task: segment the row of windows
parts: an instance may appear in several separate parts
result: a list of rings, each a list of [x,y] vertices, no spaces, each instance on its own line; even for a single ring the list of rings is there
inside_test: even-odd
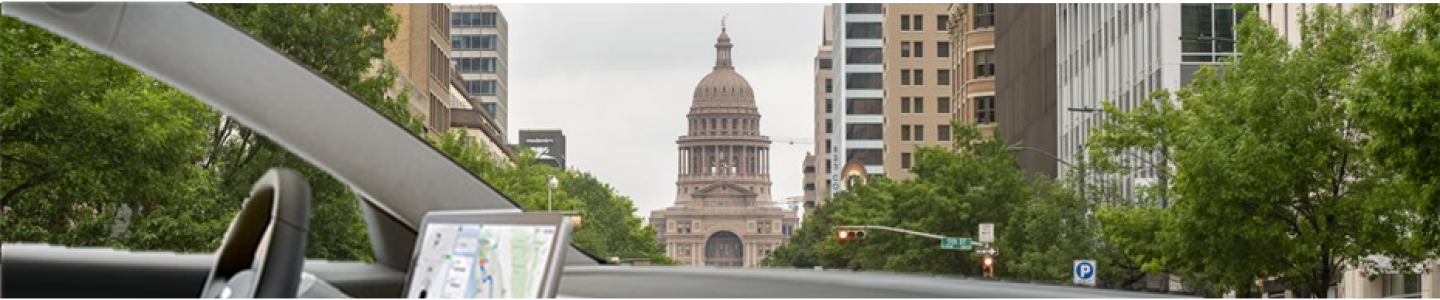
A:
[[[908,58],[921,58],[925,56],[924,45],[924,41],[901,41],[901,57]],[[946,41],[939,41],[935,43],[937,56],[943,58],[950,57],[950,42]]]
[[[901,15],[901,31],[924,31],[924,15]],[[942,14],[940,15],[936,15],[936,31],[948,31],[949,15]]]
[[[846,48],[846,64],[883,64],[883,48],[873,47],[875,48]]]
[[[464,83],[468,92],[473,96],[493,96],[497,94],[497,80],[465,80]]]
[[[846,111],[846,115],[874,115],[883,114],[883,100],[879,98],[853,98],[845,100],[847,104]],[[924,97],[901,97],[901,113],[925,113]],[[934,100],[936,100],[936,113],[951,113],[951,97],[939,97]],[[833,112],[833,99],[826,99],[824,112],[828,114]]]
[[[877,22],[852,22],[850,23],[846,23],[846,39],[881,39],[883,35],[883,27],[881,23]]]
[[[447,35],[450,31],[451,19],[449,6],[447,4],[439,3],[432,3],[427,5],[430,16],[431,25],[435,27],[440,32]]]
[[[450,80],[451,69],[449,64],[450,60],[442,49],[436,44],[432,42],[430,45],[429,63],[428,68],[430,75],[433,78],[438,82],[448,84]]]
[[[452,27],[487,27],[492,28],[497,26],[498,14],[494,12],[461,12],[459,13],[453,13],[451,23]]]
[[[849,14],[878,14],[883,13],[883,4],[877,3],[850,3],[845,5],[846,13]]]
[[[924,85],[924,69],[901,69],[901,85]],[[951,85],[951,70],[945,69],[936,70],[937,77],[936,77],[938,85]]]
[[[454,60],[455,65],[460,73],[496,73],[498,69],[498,58],[490,57],[461,57]]]
[[[494,34],[471,34],[469,35],[454,35],[451,37],[452,43],[452,50],[496,50],[498,46],[498,36]]]

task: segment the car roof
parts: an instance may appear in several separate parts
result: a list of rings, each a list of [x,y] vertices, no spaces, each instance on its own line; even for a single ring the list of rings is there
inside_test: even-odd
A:
[[[191,95],[271,139],[351,187],[368,207],[384,215],[386,220],[366,219],[370,226],[398,227],[370,231],[377,260],[393,267],[408,267],[414,232],[427,212],[438,210],[521,210],[514,201],[419,137],[411,133],[347,91],[257,39],[189,3],[24,3],[4,2],[3,12],[42,27],[81,45],[110,56]],[[573,247],[566,264],[595,264],[597,260]],[[411,238],[381,238],[376,234],[395,231],[408,232]]]

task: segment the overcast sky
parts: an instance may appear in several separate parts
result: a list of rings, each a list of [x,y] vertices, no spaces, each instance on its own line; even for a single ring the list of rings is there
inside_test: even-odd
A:
[[[648,217],[650,211],[672,205],[676,194],[677,138],[686,132],[686,118],[695,85],[712,69],[722,16],[728,15],[728,31],[732,40],[735,69],[753,85],[760,114],[762,134],[775,138],[813,138],[813,60],[821,40],[823,4],[498,4],[509,23],[509,137],[516,142],[519,128],[560,128],[566,136],[568,164],[598,177],[635,201],[639,216]],[[802,159],[814,145],[775,142],[771,147],[771,176],[774,201],[802,194]]]

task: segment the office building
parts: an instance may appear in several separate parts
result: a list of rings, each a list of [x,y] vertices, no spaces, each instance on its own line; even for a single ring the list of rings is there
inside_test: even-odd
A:
[[[1000,100],[987,108],[993,108],[994,120],[998,125],[997,136],[1008,144],[1017,145],[1017,155],[1020,166],[1027,174],[1027,178],[1043,177],[1056,179],[1058,165],[1056,158],[1057,101],[1056,76],[1056,4],[994,4],[994,45],[997,50],[995,57],[994,98]],[[977,119],[984,115],[982,110],[977,110]]]
[[[1101,122],[1101,101],[1113,101],[1119,109],[1127,111],[1142,101],[1148,101],[1151,92],[1162,89],[1174,91],[1193,80],[1193,73],[1205,65],[1213,65],[1234,55],[1235,23],[1249,12],[1232,4],[1187,4],[1122,3],[1118,4],[1060,4],[1057,8],[1056,46],[1057,80],[1057,155],[1061,159],[1055,163],[1060,179],[1069,176],[1064,163],[1084,160],[1083,147],[1093,128]],[[1155,184],[1156,169],[1135,159],[1140,156],[1154,161],[1154,153],[1131,153],[1120,163],[1136,172],[1120,175],[1088,176],[1086,180],[1097,180],[1121,186],[1127,198],[1132,196],[1135,186]]]
[[[833,115],[835,106],[833,95],[834,81],[832,74],[834,63],[832,56],[833,23],[832,21],[833,5],[826,5],[823,12],[823,23],[821,32],[822,44],[818,47],[816,56],[813,62],[814,74],[813,82],[814,148],[813,152],[807,153],[803,164],[804,184],[803,204],[806,209],[813,208],[824,202],[828,195],[831,168],[830,164],[832,140],[834,125]]]
[[[478,98],[482,110],[494,119],[501,133],[508,132],[508,23],[505,17],[495,5],[487,4],[458,4],[453,7],[449,28],[452,60],[461,77],[469,96]]]
[[[955,74],[952,79],[952,98],[957,100],[957,109],[953,117],[969,124],[974,124],[980,129],[982,137],[989,137],[994,135],[997,119],[997,105],[1000,101],[996,95],[997,53],[995,42],[996,28],[996,3],[956,3],[949,6],[950,17],[950,48],[944,50],[950,52]]]
[[[392,95],[408,89],[409,93],[408,107],[413,114],[424,118],[424,132],[429,135],[449,130],[450,106],[458,101],[451,98],[450,87],[450,78],[452,74],[450,64],[450,5],[433,3],[393,3],[390,10],[398,16],[398,29],[396,37],[385,42],[385,59],[398,69],[397,86],[391,91]]]
[[[829,194],[843,189],[839,173],[833,172],[852,162],[861,165],[869,176],[883,175],[898,180],[908,179],[918,146],[949,146],[952,138],[950,122],[954,114],[952,61],[950,57],[949,4],[887,4],[843,3],[833,5],[831,14],[834,102],[830,128],[829,178]]]

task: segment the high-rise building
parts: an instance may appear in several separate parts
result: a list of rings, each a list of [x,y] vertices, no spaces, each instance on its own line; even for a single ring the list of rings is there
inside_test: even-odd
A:
[[[1062,161],[1055,162],[1060,178],[1069,176],[1064,163],[1083,160],[1083,147],[1092,129],[1102,121],[1101,101],[1113,101],[1121,111],[1128,111],[1142,101],[1149,101],[1151,92],[1162,89],[1174,91],[1193,80],[1193,73],[1206,65],[1218,66],[1219,62],[1234,55],[1235,25],[1248,12],[1232,4],[1121,3],[1117,4],[1060,4],[1057,8],[1056,56],[1057,64],[1057,154]],[[1126,167],[1137,171],[1122,175],[1089,176],[1085,180],[1106,182],[1122,187],[1128,198],[1137,185],[1155,184],[1156,169],[1136,159],[1144,157],[1147,162],[1156,160],[1155,153],[1128,153],[1121,162]]]
[[[501,133],[508,132],[508,22],[497,6],[489,4],[462,4],[453,6],[450,23],[449,38],[453,62],[461,77],[469,96],[479,99],[481,109],[495,120]]]
[[[652,212],[650,221],[656,230],[657,237],[666,247],[666,254],[682,264],[700,266],[756,267],[790,237],[797,222],[794,211],[781,208],[773,201],[769,173],[769,138],[760,134],[760,115],[754,99],[754,91],[745,78],[735,71],[732,54],[733,45],[723,26],[716,44],[717,55],[713,71],[703,78],[694,90],[687,134],[679,138],[677,194],[674,206]]]
[[[410,92],[408,106],[415,115],[421,116],[425,119],[424,130],[428,135],[448,130],[450,123],[450,106],[460,101],[451,98],[450,87],[452,73],[450,65],[450,5],[439,3],[391,3],[391,10],[399,16],[398,29],[396,37],[385,42],[386,60],[398,69],[397,87],[391,93],[397,93],[407,87]]]
[[[567,168],[566,149],[566,138],[561,129],[521,129],[519,132],[519,146],[535,151],[539,161],[561,169]]]
[[[1001,100],[993,106],[994,119],[999,125],[996,135],[1008,144],[1017,145],[1017,154],[1020,166],[1027,174],[1027,179],[1042,175],[1053,180],[1057,176],[1056,145],[1057,102],[1055,81],[1056,75],[1056,4],[996,4],[994,8],[994,47],[1001,50],[995,53],[994,97]]]
[[[1293,48],[1299,46],[1301,41],[1301,18],[1303,14],[1313,12],[1319,5],[1329,5],[1337,7],[1342,11],[1347,11],[1361,4],[1357,3],[1259,3],[1255,13],[1264,21],[1274,27],[1279,35],[1290,43]],[[1402,3],[1376,3],[1374,9],[1374,17],[1379,21],[1395,26],[1401,25],[1405,18],[1405,14],[1412,4]]]
[[[831,125],[829,164],[830,193],[844,189],[838,171],[851,162],[861,166],[869,176],[882,175],[901,181],[912,176],[909,170],[915,159],[917,146],[949,146],[952,138],[950,122],[954,114],[952,61],[950,57],[949,17],[948,4],[902,4],[842,3],[832,5],[831,23],[833,32],[832,42],[834,101]]]
[[[950,5],[950,29],[951,37],[948,48],[944,50],[950,52],[956,76],[952,77],[953,98],[958,103],[955,118],[967,123],[977,125],[981,131],[982,136],[993,136],[997,121],[998,103],[1002,102],[996,95],[997,56],[996,41],[996,3],[956,3]]]
[[[807,154],[803,165],[804,182],[803,205],[808,209],[823,203],[828,195],[831,168],[830,163],[833,143],[831,137],[834,130],[833,116],[835,105],[833,95],[834,87],[832,49],[833,30],[832,17],[833,5],[826,5],[822,16],[824,20],[821,32],[822,44],[818,47],[816,57],[813,62],[814,68],[814,104],[813,109],[814,119],[814,151]]]

